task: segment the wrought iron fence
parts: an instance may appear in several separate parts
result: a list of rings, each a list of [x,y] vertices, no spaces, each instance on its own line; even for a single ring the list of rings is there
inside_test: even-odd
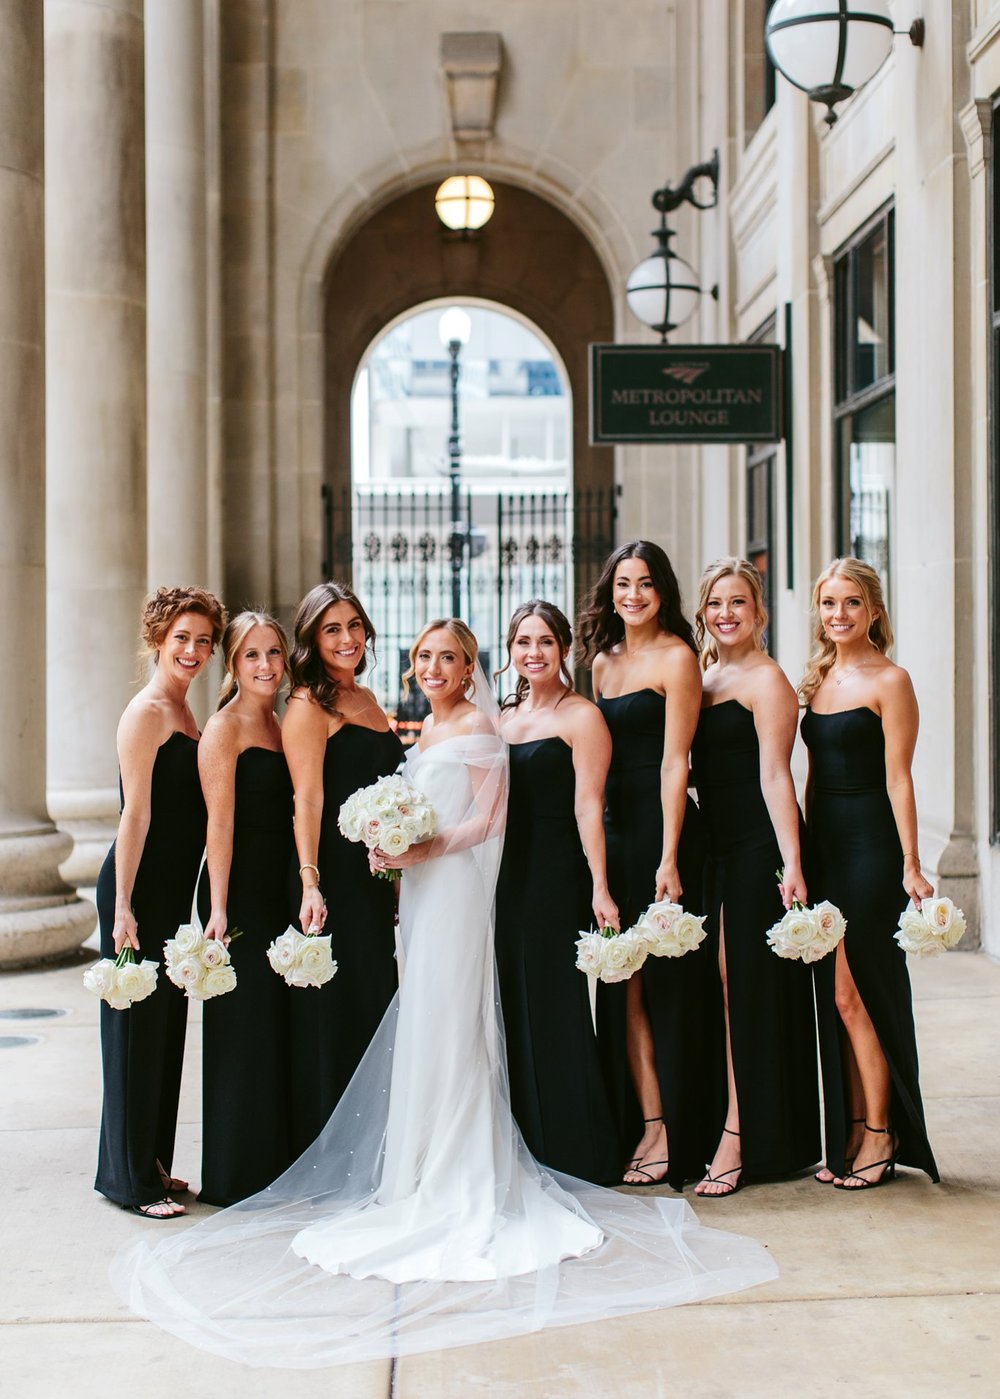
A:
[[[453,530],[448,492],[387,492],[376,489],[335,492],[324,490],[324,577],[350,579],[374,623],[378,637],[378,663],[367,678],[385,708],[407,719],[423,713],[422,696],[401,690],[400,679],[412,640],[427,621],[452,614],[452,562],[457,553],[461,561],[462,614],[479,639],[484,669],[498,671],[505,662],[504,637],[513,609],[533,597],[545,597],[572,617],[577,603],[593,583],[614,542],[615,490],[489,494],[467,491],[463,497],[461,529]],[[500,677],[501,694],[511,688],[510,676]]]

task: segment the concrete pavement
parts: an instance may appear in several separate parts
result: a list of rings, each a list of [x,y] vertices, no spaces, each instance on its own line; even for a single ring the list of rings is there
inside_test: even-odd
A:
[[[774,1283],[721,1301],[542,1333],[512,1341],[375,1364],[304,1373],[253,1370],[197,1352],[128,1313],[109,1287],[106,1263],[118,1246],[139,1233],[178,1227],[145,1222],[106,1203],[92,1191],[100,1101],[98,1002],[82,989],[81,972],[96,954],[87,950],[67,965],[0,976],[0,1038],[25,1036],[35,1042],[0,1048],[0,1394],[7,1399],[122,1399],[126,1396],[261,1399],[336,1395],[340,1399],[466,1399],[475,1394],[507,1399],[644,1399],[824,1396],[993,1396],[1000,1390],[1000,968],[979,954],[958,954],[913,964],[925,1104],[943,1183],[935,1186],[908,1170],[889,1188],[849,1197],[808,1180],[748,1188],[730,1200],[696,1203],[703,1221],[756,1236],[772,1251],[782,1271]],[[198,1007],[192,1009],[175,1170],[197,1183],[200,1135]],[[59,1017],[8,1020],[5,1011],[63,1009]]]

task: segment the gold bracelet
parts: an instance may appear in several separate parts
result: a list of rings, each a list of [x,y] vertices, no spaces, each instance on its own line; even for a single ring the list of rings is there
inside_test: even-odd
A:
[[[320,872],[317,866],[311,863],[305,863],[299,867],[299,872],[300,878],[306,870],[310,870],[314,871],[317,877],[317,887],[320,879]]]
[[[919,864],[919,857],[918,852],[914,851],[910,851],[906,852],[903,852],[903,856],[904,860],[910,858],[914,858]]]

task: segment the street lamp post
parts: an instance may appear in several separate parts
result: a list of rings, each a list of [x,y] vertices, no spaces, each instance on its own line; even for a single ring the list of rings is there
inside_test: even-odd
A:
[[[471,331],[471,321],[467,313],[454,306],[442,315],[439,325],[439,338],[448,350],[450,358],[451,421],[448,442],[451,509],[451,607],[453,616],[458,617],[462,611],[461,598],[462,573],[465,551],[466,533],[461,520],[461,441],[459,427],[459,396],[460,356],[462,348],[468,342]]]

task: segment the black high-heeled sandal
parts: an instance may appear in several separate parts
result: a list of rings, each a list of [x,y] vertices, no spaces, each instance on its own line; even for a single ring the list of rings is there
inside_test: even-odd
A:
[[[875,1134],[889,1135],[891,1140],[890,1156],[862,1167],[860,1171],[850,1171],[839,1181],[834,1181],[834,1188],[851,1192],[875,1188],[895,1179],[899,1142],[891,1127],[881,1128],[874,1128],[865,1122],[865,1131]],[[875,1180],[870,1179],[861,1172],[876,1170],[883,1166],[882,1174]],[[859,1185],[847,1185],[848,1180],[857,1180]]]
[[[706,1174],[699,1184],[719,1183],[724,1186],[724,1191],[715,1193],[700,1193],[696,1186],[695,1193],[699,1199],[718,1199],[729,1198],[741,1188],[743,1184],[742,1172],[743,1168],[742,1162],[738,1166],[721,1172],[716,1176],[712,1176],[710,1172],[710,1163],[706,1163]],[[723,1127],[723,1134],[728,1134],[740,1138],[740,1132]],[[739,1173],[736,1182],[728,1182],[724,1177]]]
[[[826,1171],[829,1176],[828,1180],[823,1178],[822,1172],[816,1172],[813,1177],[816,1182],[821,1184],[828,1185],[833,1184],[836,1178],[833,1172],[827,1166],[823,1166],[822,1171]],[[864,1123],[864,1118],[850,1120],[850,1127]],[[853,1164],[853,1157],[850,1157],[850,1163]]]
[[[184,1217],[187,1212],[186,1208],[165,1196],[163,1199],[145,1205],[131,1204],[123,1204],[122,1208],[149,1220],[162,1221]],[[174,1207],[167,1213],[153,1213],[152,1211],[163,1205]]]
[[[653,1167],[662,1165],[666,1168],[660,1177],[654,1177],[642,1166],[638,1164],[644,1157],[640,1156],[636,1158],[630,1166],[626,1168],[625,1174],[631,1172],[643,1175],[648,1178],[639,1182],[623,1180],[622,1183],[632,1188],[645,1188],[666,1183],[666,1179],[670,1160],[650,1161],[646,1165]],[[660,1116],[643,1120],[645,1124],[660,1122],[665,1124],[664,1118]]]

